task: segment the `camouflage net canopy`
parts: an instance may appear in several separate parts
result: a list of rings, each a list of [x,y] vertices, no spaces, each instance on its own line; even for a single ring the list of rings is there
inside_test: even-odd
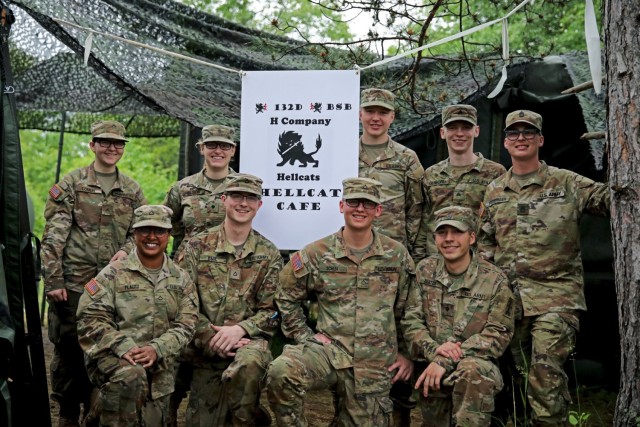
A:
[[[239,126],[241,70],[300,70],[325,68],[317,57],[300,48],[299,42],[248,29],[170,0],[16,0],[11,3],[16,19],[10,36],[11,58],[14,71],[14,84],[21,128],[57,131],[61,129],[61,112],[67,112],[65,132],[87,133],[91,122],[99,118],[112,118],[126,123],[128,136],[171,136],[180,134],[180,119],[198,127],[213,123]],[[228,71],[151,50],[103,35],[114,36],[238,71]],[[94,31],[88,67],[84,65],[85,43],[91,32],[66,24],[62,20]]]

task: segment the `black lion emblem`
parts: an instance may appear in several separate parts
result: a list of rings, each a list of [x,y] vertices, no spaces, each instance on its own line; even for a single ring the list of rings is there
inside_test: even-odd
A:
[[[307,167],[307,163],[314,163],[313,167],[318,167],[319,161],[314,159],[312,156],[318,152],[322,144],[322,140],[319,134],[316,140],[316,150],[310,153],[305,153],[301,139],[301,135],[293,131],[284,131],[279,137],[278,149],[277,150],[283,161],[277,164],[279,168],[288,162],[292,166],[296,160],[301,163],[298,167]]]

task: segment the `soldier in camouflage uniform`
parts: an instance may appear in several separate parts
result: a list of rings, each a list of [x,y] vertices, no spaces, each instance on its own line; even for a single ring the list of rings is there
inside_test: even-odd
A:
[[[362,90],[359,116],[363,130],[359,146],[359,176],[374,179],[382,183],[381,197],[382,213],[374,222],[374,226],[382,233],[402,243],[415,258],[415,242],[420,226],[423,199],[422,180],[424,170],[415,152],[392,140],[387,132],[395,117],[395,96],[391,91],[375,88]],[[394,425],[399,426],[410,421],[410,410],[415,406],[415,402],[411,397],[412,391],[409,383],[401,381],[394,384],[391,394],[394,404]]]
[[[187,273],[175,265],[165,253],[169,238],[171,209],[161,205],[146,205],[135,210],[134,232],[136,247],[127,257],[110,264],[84,286],[77,313],[79,343],[86,355],[86,367],[92,381],[99,389],[97,399],[86,420],[86,425],[99,425],[136,426],[160,426],[166,424],[168,399],[173,390],[175,358],[191,339],[198,319],[198,296],[194,285]]]
[[[479,242],[479,251],[506,273],[512,285],[516,300],[516,328],[511,348],[515,361],[523,372],[528,372],[528,399],[531,406],[535,425],[561,426],[566,422],[568,405],[571,401],[563,365],[573,349],[579,324],[579,312],[586,309],[583,287],[583,270],[580,252],[579,221],[583,212],[604,216],[609,215],[610,197],[607,186],[569,171],[549,166],[539,160],[539,149],[544,143],[542,132],[542,117],[533,111],[519,110],[507,115],[504,145],[511,156],[513,166],[507,173],[490,184],[485,194],[483,222]]]
[[[381,194],[382,214],[373,222],[380,232],[400,242],[412,252],[420,221],[423,197],[421,183],[424,170],[415,152],[394,141],[389,137],[388,130],[395,117],[395,95],[387,90],[373,88],[362,91],[361,95],[360,116],[363,132],[360,139],[359,158],[359,176],[375,179],[383,184]]]
[[[221,224],[224,218],[224,209],[220,196],[222,192],[221,184],[230,173],[234,173],[229,164],[235,153],[237,144],[234,140],[235,130],[231,127],[219,125],[209,125],[202,128],[202,137],[196,144],[204,158],[204,167],[202,171],[196,174],[189,176],[174,184],[167,194],[163,203],[173,210],[172,222],[173,226],[172,233],[174,238],[173,251],[176,255],[180,249],[190,238],[199,233]]]
[[[283,261],[275,245],[252,228],[252,221],[261,205],[262,179],[248,174],[233,174],[228,177],[222,197],[226,215],[222,225],[195,236],[187,244],[178,261],[189,273],[196,283],[201,301],[200,317],[194,340],[186,357],[193,365],[193,376],[187,414],[187,426],[251,426],[257,423],[256,418],[265,418],[264,411],[259,408],[259,397],[267,366],[272,359],[268,341],[278,328],[277,313],[273,299]]]
[[[513,334],[514,320],[514,299],[507,279],[499,269],[476,255],[471,247],[475,242],[478,216],[468,207],[450,206],[437,211],[434,216],[436,245],[439,253],[420,262],[416,268],[416,284],[410,291],[402,324],[403,333],[412,357],[426,362],[427,366],[416,382],[416,388],[423,387],[423,396],[420,401],[424,426],[433,427],[466,426],[489,426],[494,405],[494,398],[504,385],[497,363],[498,357],[506,350]]]
[[[277,426],[303,426],[307,424],[303,411],[303,399],[309,389],[328,388],[335,390],[338,405],[335,424],[341,426],[389,426],[392,407],[389,392],[393,382],[410,379],[413,365],[399,362],[397,330],[408,290],[414,279],[413,262],[406,248],[396,241],[383,235],[372,227],[374,219],[381,214],[380,195],[381,183],[367,178],[351,178],[343,181],[343,198],[340,202],[340,211],[344,214],[345,226],[336,233],[310,244],[292,256],[280,275],[280,286],[275,297],[282,317],[282,330],[287,337],[294,339],[297,345],[286,345],[283,354],[270,364],[268,372],[267,387],[270,405],[277,418]],[[319,309],[316,334],[308,325],[301,305],[313,295],[317,298]]]
[[[231,127],[220,125],[209,125],[202,128],[202,137],[196,144],[204,160],[204,167],[201,172],[187,177],[173,185],[167,193],[163,204],[173,209],[172,223],[173,247],[173,257],[185,246],[189,239],[199,233],[221,224],[224,218],[224,208],[220,197],[222,193],[223,183],[228,174],[235,172],[229,166],[236,150],[237,144],[234,140],[235,130]],[[170,426],[177,426],[177,411],[181,402],[189,391],[192,374],[189,363],[180,363],[176,376],[176,389],[170,400],[171,414]]]
[[[42,242],[42,262],[46,295],[49,302],[48,320],[49,326],[49,338],[56,348],[51,365],[52,398],[60,404],[60,426],[77,426],[82,401],[86,406],[92,388],[84,368],[83,354],[78,344],[75,314],[83,286],[110,262],[126,256],[133,246],[130,236],[134,210],[146,202],[138,183],[121,173],[116,166],[123,154],[126,142],[124,125],[113,121],[97,121],[91,126],[92,136],[89,146],[95,155],[95,161],[87,167],[78,169],[64,176],[62,180],[50,189],[45,211],[46,224]]]
[[[449,157],[442,161],[430,167],[425,171],[423,185],[426,196],[423,208],[421,225],[416,242],[416,255],[413,259],[421,259],[428,255],[433,255],[437,254],[434,237],[435,227],[435,211],[448,206],[465,206],[471,208],[475,213],[479,212],[486,188],[489,183],[506,172],[505,168],[500,164],[484,158],[481,153],[473,153],[473,147],[474,139],[479,136],[480,129],[477,123],[477,111],[472,105],[448,105],[442,112],[442,126],[440,130],[440,137],[446,141]]]

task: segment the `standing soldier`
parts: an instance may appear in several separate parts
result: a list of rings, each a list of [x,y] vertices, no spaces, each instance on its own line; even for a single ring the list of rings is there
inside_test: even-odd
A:
[[[86,367],[92,382],[99,387],[98,398],[85,422],[86,425],[116,426],[166,426],[169,395],[173,391],[175,358],[191,340],[198,317],[198,296],[194,285],[187,273],[176,266],[165,254],[169,238],[171,209],[161,205],[146,205],[135,210],[134,234],[136,247],[127,257],[109,265],[85,285],[78,307],[78,332],[79,342],[86,355]]]
[[[504,145],[511,157],[513,166],[507,173],[490,184],[485,194],[483,223],[479,243],[479,251],[507,274],[516,298],[516,326],[511,348],[515,362],[527,375],[527,397],[532,408],[534,425],[562,426],[566,424],[568,405],[571,401],[563,365],[574,347],[579,324],[579,312],[586,310],[583,286],[583,270],[580,252],[579,220],[584,212],[606,217],[609,213],[610,197],[607,186],[569,171],[552,167],[539,160],[539,149],[543,146],[542,117],[537,113],[526,110],[518,110],[507,115]]]
[[[280,275],[280,287],[276,295],[276,301],[281,314],[283,333],[298,344],[285,346],[283,354],[271,363],[268,371],[267,388],[270,404],[279,426],[307,426],[303,412],[304,398],[307,391],[324,387],[336,390],[337,404],[336,424],[344,426],[370,425],[383,427],[389,425],[392,408],[389,392],[393,382],[409,380],[414,365],[403,363],[398,352],[397,329],[410,283],[414,280],[413,262],[406,248],[396,241],[380,233],[372,227],[374,220],[381,215],[380,193],[383,189],[379,182],[366,178],[351,178],[343,180],[343,198],[340,202],[340,211],[344,214],[345,224],[341,230],[309,245],[294,254]],[[307,325],[302,306],[313,294],[318,299],[317,334]]]
[[[478,137],[480,129],[477,123],[477,111],[472,105],[448,105],[442,112],[442,126],[440,130],[440,137],[446,141],[449,158],[427,168],[424,174],[424,187],[426,198],[423,208],[421,225],[416,244],[417,259],[421,259],[428,255],[438,254],[434,239],[435,225],[435,211],[448,206],[465,206],[471,208],[475,214],[479,212],[487,185],[507,171],[500,164],[484,158],[481,153],[473,153],[474,139]]]
[[[45,290],[49,305],[48,318],[50,339],[56,348],[51,365],[52,398],[60,404],[59,426],[77,426],[82,402],[88,409],[88,399],[92,388],[85,371],[83,354],[78,342],[76,330],[76,312],[83,286],[109,263],[126,256],[133,246],[130,238],[135,208],[147,203],[137,182],[119,172],[116,165],[123,155],[126,142],[124,125],[114,121],[97,121],[91,125],[92,139],[88,145],[95,155],[95,161],[86,167],[78,169],[68,174],[50,189],[45,211],[46,224],[42,242],[42,260]]]
[[[471,248],[476,238],[477,217],[471,209],[466,207],[451,206],[439,210],[434,214],[435,242],[440,256],[432,256],[420,262],[416,268],[416,284],[410,291],[402,324],[404,336],[413,358],[426,361],[427,366],[416,382],[416,389],[423,387],[423,396],[419,402],[422,412],[423,426],[435,427],[464,426],[490,426],[494,397],[502,389],[503,381],[497,363],[498,358],[506,349],[513,334],[513,313],[514,299],[507,279],[497,267],[479,258]]]
[[[261,205],[262,179],[248,174],[233,174],[228,177],[222,198],[226,216],[221,225],[194,237],[187,244],[178,261],[189,273],[196,283],[201,302],[200,317],[191,350],[185,357],[193,363],[193,376],[187,414],[187,426],[215,426],[230,425],[237,426],[270,425],[269,416],[258,404],[266,369],[272,358],[268,341],[278,328],[277,313],[273,299],[283,261],[276,246],[252,228],[252,222]]]
[[[177,254],[182,246],[193,236],[221,224],[224,218],[224,208],[220,197],[222,189],[221,185],[229,174],[235,172],[228,166],[235,153],[237,144],[234,140],[235,130],[231,127],[219,125],[209,125],[202,128],[202,137],[196,144],[204,160],[204,167],[202,171],[196,174],[189,176],[174,184],[165,197],[164,204],[173,210],[172,222],[173,226],[172,233],[174,238],[173,253]]]
[[[374,224],[378,231],[402,243],[410,252],[412,256],[416,256],[415,244],[421,221],[423,197],[422,180],[424,170],[415,152],[392,140],[388,133],[389,129],[395,118],[395,96],[391,91],[375,88],[362,90],[359,115],[362,126],[362,134],[359,147],[359,176],[374,179],[382,183],[380,197],[382,208],[381,214],[375,219]],[[394,384],[391,394],[394,404],[394,425],[401,426],[410,422],[410,410],[416,405],[411,396],[412,392],[410,384],[403,381]]]
[[[187,177],[173,185],[166,195],[163,204],[173,209],[172,221],[173,251],[174,258],[186,244],[190,238],[222,223],[225,215],[221,197],[222,184],[227,176],[235,171],[228,166],[235,153],[237,145],[234,140],[235,130],[231,127],[219,125],[209,125],[202,128],[202,137],[196,144],[204,160],[204,167],[201,172]],[[177,426],[177,412],[181,402],[189,391],[192,374],[189,363],[184,363],[180,361],[176,376],[176,389],[170,400],[170,418],[169,425],[173,427]]]

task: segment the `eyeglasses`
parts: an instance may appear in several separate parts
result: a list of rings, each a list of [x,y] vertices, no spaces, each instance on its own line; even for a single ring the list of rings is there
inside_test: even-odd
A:
[[[366,199],[346,199],[345,202],[346,205],[352,208],[357,208],[361,203],[363,207],[363,208],[367,210],[369,210],[374,209],[377,205],[378,204],[374,202]]]
[[[505,133],[506,139],[511,141],[515,141],[519,139],[520,134],[522,134],[525,140],[532,140],[535,136],[539,134],[539,131],[535,129],[525,129],[523,130],[506,130]]]
[[[219,148],[224,151],[228,151],[230,150],[235,146],[232,144],[222,142],[208,141],[209,142],[204,142],[205,147],[212,150],[218,148]]]
[[[161,237],[165,236],[169,233],[169,229],[157,227],[149,226],[145,227],[141,227],[134,229],[135,233],[139,234],[144,237],[148,237],[151,233],[154,233],[156,237]]]
[[[94,140],[95,144],[96,143],[101,146],[99,147],[105,148],[109,148],[112,144],[115,149],[123,149],[125,146],[127,144],[123,141],[102,140]]]
[[[241,203],[245,200],[250,204],[256,204],[260,199],[260,197],[256,195],[250,195],[252,194],[247,195],[233,192],[228,194],[229,198],[234,202],[237,203]]]

